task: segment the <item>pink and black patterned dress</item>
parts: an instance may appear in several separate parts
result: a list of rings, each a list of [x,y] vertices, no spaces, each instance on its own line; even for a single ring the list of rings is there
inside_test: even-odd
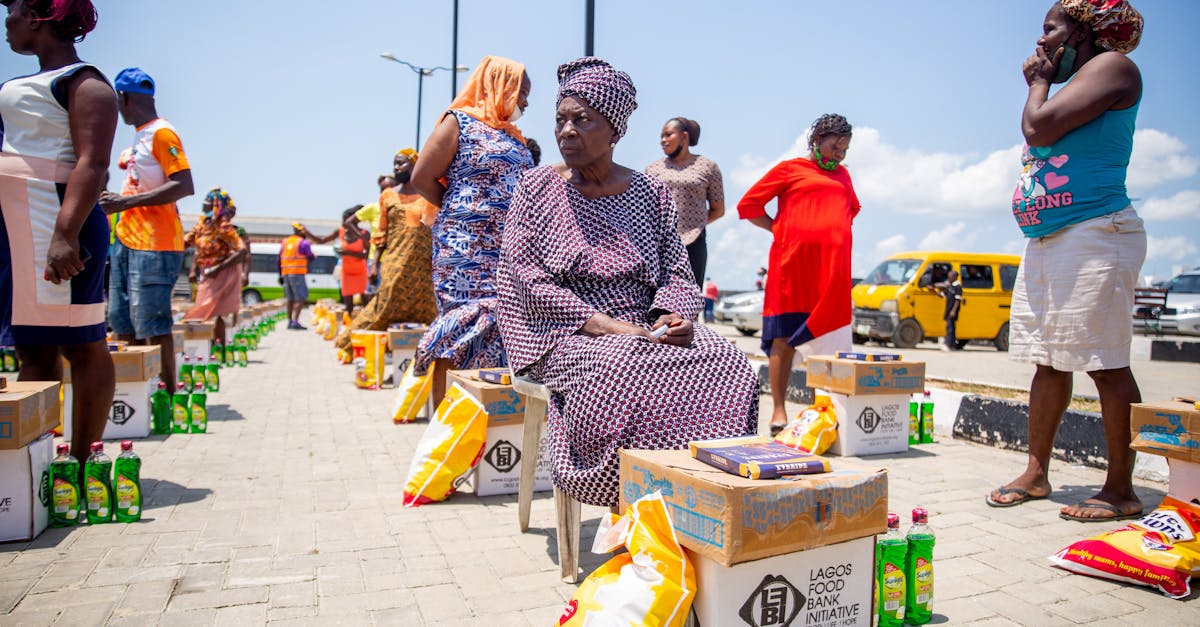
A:
[[[456,370],[505,366],[505,352],[496,323],[496,290],[495,269],[499,259],[502,234],[512,194],[522,172],[533,166],[531,153],[521,141],[462,112],[451,110],[459,125],[458,149],[447,173],[448,187],[432,228],[433,242],[432,274],[438,314],[418,346],[414,369],[417,375],[426,374],[434,359],[448,359]]]
[[[552,393],[547,413],[549,450],[556,484],[576,500],[609,507],[618,501],[618,449],[682,449],[692,440],[746,435],[754,431],[758,413],[757,379],[745,356],[730,342],[703,326],[696,326],[693,345],[677,347],[630,335],[586,336],[577,332],[597,312],[648,328],[658,316],[669,311],[693,320],[702,303],[678,230],[675,205],[665,184],[636,171],[625,193],[588,200],[552,167],[544,166],[526,172],[514,194],[497,274],[500,299],[500,326],[512,370],[542,382]]]

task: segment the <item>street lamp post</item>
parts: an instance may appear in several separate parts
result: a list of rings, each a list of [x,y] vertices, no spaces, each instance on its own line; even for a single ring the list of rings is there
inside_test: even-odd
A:
[[[464,66],[457,66],[453,68],[443,66],[431,67],[419,67],[398,58],[389,52],[379,54],[383,58],[404,65],[415,72],[418,76],[417,112],[416,125],[416,138],[414,144],[414,148],[419,150],[420,146],[420,132],[423,89],[423,81],[424,77],[431,75],[438,70],[461,72],[469,70]]]

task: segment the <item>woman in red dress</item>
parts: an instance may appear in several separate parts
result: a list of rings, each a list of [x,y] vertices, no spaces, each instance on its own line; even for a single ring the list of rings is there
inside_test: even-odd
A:
[[[848,172],[841,164],[851,143],[852,127],[842,115],[826,114],[817,119],[811,127],[808,156],[780,162],[749,190],[738,204],[739,217],[773,233],[768,272],[772,279],[765,287],[763,315],[762,348],[769,357],[769,374],[774,407],[771,428],[774,435],[787,423],[786,390],[792,363],[796,355],[825,354],[851,349],[851,273],[852,221],[861,209]],[[776,197],[778,208],[774,217],[767,214],[764,205]]]

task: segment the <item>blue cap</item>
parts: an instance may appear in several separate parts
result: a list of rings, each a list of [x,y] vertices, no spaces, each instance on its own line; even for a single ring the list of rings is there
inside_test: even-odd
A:
[[[114,83],[115,90],[119,92],[139,93],[153,96],[155,91],[154,80],[140,68],[133,67],[124,69],[119,72],[115,78]]]

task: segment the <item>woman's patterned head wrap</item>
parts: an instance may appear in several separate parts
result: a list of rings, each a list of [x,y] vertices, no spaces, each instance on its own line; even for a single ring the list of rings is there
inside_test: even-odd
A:
[[[219,187],[210,190],[204,200],[204,204],[211,204],[213,212],[213,220],[221,219],[233,205],[230,195]]]
[[[1070,17],[1092,29],[1097,45],[1105,49],[1125,53],[1133,51],[1139,44],[1144,24],[1141,14],[1126,0],[1060,0],[1061,5]]]
[[[395,156],[398,157],[402,156],[408,159],[414,166],[417,162],[418,158],[418,153],[415,149],[411,148],[405,148],[398,151]]]
[[[556,103],[560,103],[565,97],[572,96],[580,98],[606,118],[615,129],[618,141],[626,133],[628,118],[637,107],[636,90],[628,74],[615,68],[604,60],[594,57],[585,57],[560,65],[558,69],[559,87]]]

